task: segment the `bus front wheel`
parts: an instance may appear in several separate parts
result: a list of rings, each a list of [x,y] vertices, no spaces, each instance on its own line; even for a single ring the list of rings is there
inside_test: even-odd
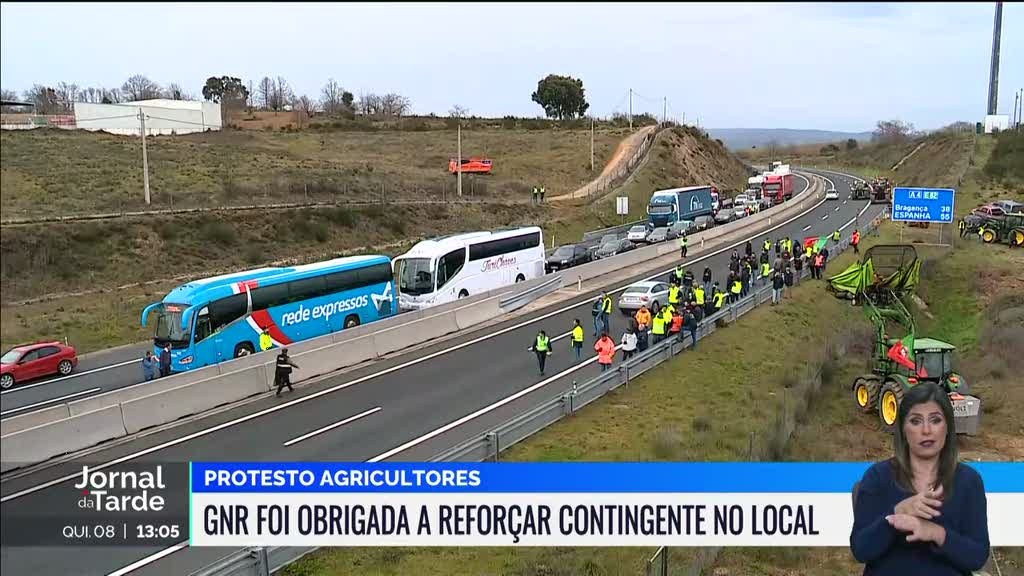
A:
[[[251,355],[254,351],[253,347],[250,343],[247,342],[236,345],[234,353],[234,357],[237,358],[244,356]]]
[[[459,293],[458,298],[460,299],[468,297],[468,291],[464,290],[461,290]]]
[[[353,328],[360,325],[359,317],[355,315],[351,315],[346,318],[344,324],[344,328],[347,329]]]
[[[515,282],[518,283],[525,281],[525,277],[523,274],[520,274],[516,277]]]

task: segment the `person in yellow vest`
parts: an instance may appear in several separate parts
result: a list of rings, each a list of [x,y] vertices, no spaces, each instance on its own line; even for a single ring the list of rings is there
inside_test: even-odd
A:
[[[543,376],[545,372],[545,365],[547,356],[551,354],[550,340],[544,331],[542,330],[538,332],[533,345],[530,350],[536,353],[540,374]]]
[[[763,262],[761,265],[760,278],[762,286],[767,283],[770,275],[771,268],[768,262]]]
[[[697,285],[694,290],[694,295],[695,301],[698,306],[705,307],[705,291],[703,287],[699,285]]]
[[[962,218],[961,218],[958,223],[959,234],[961,238],[965,237],[966,233],[966,227],[967,229],[966,221]]]
[[[734,303],[739,301],[741,297],[742,287],[742,282],[738,277],[734,279],[731,287],[732,299]]]
[[[678,284],[672,284],[669,289],[669,303],[674,306],[678,305],[680,303],[681,289]]]
[[[259,338],[260,350],[265,351],[271,349],[273,346],[273,341],[269,333],[269,329],[264,328]]]
[[[763,247],[765,252],[770,252],[772,245],[772,243],[770,239],[765,239]]]
[[[838,229],[833,232],[832,236],[832,240],[836,243],[838,244],[839,243],[841,238],[841,234],[839,230]]]
[[[805,254],[807,259],[810,260],[813,254],[813,246],[808,244],[805,248]]]
[[[981,224],[978,229],[978,233],[977,231],[979,241],[984,242],[985,227],[984,224]]]
[[[653,319],[652,328],[653,340],[652,344],[656,345],[662,340],[664,339],[666,332],[666,325],[663,313],[665,310],[661,310]]]
[[[642,305],[635,315],[635,319],[638,326],[638,330],[646,330],[650,328],[652,319],[650,312],[645,305]]]
[[[676,267],[676,268],[673,274],[674,279],[676,284],[680,285],[683,283],[684,273],[684,268],[680,265]]]
[[[688,240],[685,231],[679,240],[680,250],[680,257],[685,259],[687,255],[687,248]]]
[[[577,318],[571,333],[572,341],[572,345],[576,355],[576,360],[580,362],[584,340],[584,331],[578,318]]]
[[[713,297],[714,303],[714,309],[716,312],[721,310],[725,302],[726,294],[716,287],[715,292]]]

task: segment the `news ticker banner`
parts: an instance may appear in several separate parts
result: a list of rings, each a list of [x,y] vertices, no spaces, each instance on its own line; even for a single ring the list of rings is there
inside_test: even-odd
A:
[[[186,541],[199,546],[848,546],[853,520],[851,489],[872,463],[295,463],[198,463],[140,463],[62,468],[73,479],[23,494],[8,486],[3,487],[2,546],[167,546]],[[990,538],[992,546],[1024,546],[1019,520],[1024,514],[1024,463],[969,463],[982,476],[986,490]]]
[[[852,489],[871,463],[447,463],[429,464],[407,463],[361,464],[330,463],[194,463],[192,467],[191,546],[849,546],[853,518]],[[986,490],[991,545],[1024,546],[1024,531],[1018,530],[1024,513],[1024,464],[971,464],[982,475]]]

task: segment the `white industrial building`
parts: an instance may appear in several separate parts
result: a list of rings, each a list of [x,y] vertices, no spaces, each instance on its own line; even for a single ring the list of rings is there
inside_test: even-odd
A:
[[[188,101],[161,99],[155,99],[113,104],[74,103],[75,128],[80,129],[128,135],[140,135],[142,123],[139,116],[140,110],[145,116],[146,135],[162,135],[185,134],[210,130],[218,130],[222,129],[221,104],[203,101]]]

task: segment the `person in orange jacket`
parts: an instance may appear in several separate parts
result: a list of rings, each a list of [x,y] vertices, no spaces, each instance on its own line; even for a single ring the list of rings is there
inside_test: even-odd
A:
[[[613,340],[609,337],[607,332],[603,332],[601,337],[595,344],[594,348],[598,353],[598,361],[601,366],[601,371],[603,372],[610,368],[615,354],[615,345]]]
[[[645,305],[641,305],[641,308],[635,313],[635,319],[640,330],[645,330],[651,327],[652,317],[650,312]]]

